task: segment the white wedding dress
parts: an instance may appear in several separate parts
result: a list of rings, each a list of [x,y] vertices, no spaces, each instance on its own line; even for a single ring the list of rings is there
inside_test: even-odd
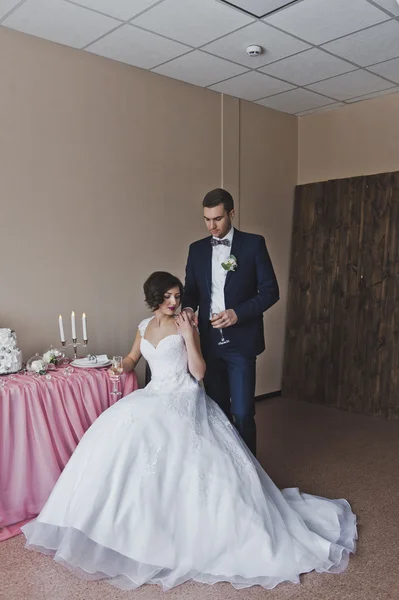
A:
[[[188,372],[185,342],[180,334],[168,336],[155,347],[143,337],[150,318],[140,324],[142,354],[149,362],[153,378],[147,387],[125,397],[103,413],[85,434],[64,470],[39,516],[22,528],[29,547],[51,555],[78,575],[87,579],[104,579],[123,589],[132,589],[147,583],[156,583],[167,589],[191,579],[204,583],[229,582],[237,589],[258,584],[270,589],[284,581],[299,583],[299,574],[315,570],[319,572],[342,572],[347,565],[349,553],[354,552],[357,534],[355,517],[347,500],[330,500],[302,493],[296,488],[279,490],[252,455],[224,414]]]

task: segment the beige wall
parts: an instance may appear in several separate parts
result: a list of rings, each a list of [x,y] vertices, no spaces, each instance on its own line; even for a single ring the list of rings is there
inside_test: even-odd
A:
[[[0,236],[0,325],[15,328],[25,359],[50,344],[58,344],[57,315],[62,312],[68,334],[67,317],[73,308],[78,315],[87,311],[91,352],[127,353],[133,340],[137,323],[148,314],[142,299],[142,282],[155,269],[167,269],[183,277],[188,244],[205,234],[200,203],[205,192],[222,184],[236,196],[242,229],[265,233],[284,298],[266,319],[269,351],[259,359],[258,394],[280,389],[284,330],[285,299],[293,192],[296,181],[296,119],[265,109],[89,54],[0,28],[0,179],[1,183]]]
[[[301,184],[331,179],[395,171],[399,170],[399,94],[392,94],[350,105],[338,109],[299,118],[299,172],[298,183]]]
[[[265,235],[266,242],[276,273],[280,290],[280,301],[265,313],[265,325],[266,351],[258,358],[258,381],[262,388],[269,391],[280,389],[282,375],[288,283],[293,207],[293,194],[297,179],[297,117],[270,110],[266,111],[261,107],[252,103],[242,102],[240,124],[240,227],[244,230]]]

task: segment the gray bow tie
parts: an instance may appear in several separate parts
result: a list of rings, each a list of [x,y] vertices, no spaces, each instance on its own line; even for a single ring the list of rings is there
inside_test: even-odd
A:
[[[211,240],[211,245],[213,246],[224,245],[229,247],[230,245],[230,241],[227,239],[217,239],[212,237]]]

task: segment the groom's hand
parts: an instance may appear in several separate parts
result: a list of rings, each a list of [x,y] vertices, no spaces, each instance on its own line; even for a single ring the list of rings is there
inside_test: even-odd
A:
[[[238,322],[238,317],[233,309],[228,309],[224,311],[213,317],[211,321],[214,328],[225,328],[234,325]]]

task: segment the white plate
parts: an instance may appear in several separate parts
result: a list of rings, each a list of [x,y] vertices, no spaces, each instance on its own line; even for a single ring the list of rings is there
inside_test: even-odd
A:
[[[72,363],[71,361],[70,366],[80,368],[86,368],[84,369],[91,368],[100,368],[109,366],[113,363],[110,360],[104,363],[95,363],[84,365],[80,364],[76,364],[74,360]]]

